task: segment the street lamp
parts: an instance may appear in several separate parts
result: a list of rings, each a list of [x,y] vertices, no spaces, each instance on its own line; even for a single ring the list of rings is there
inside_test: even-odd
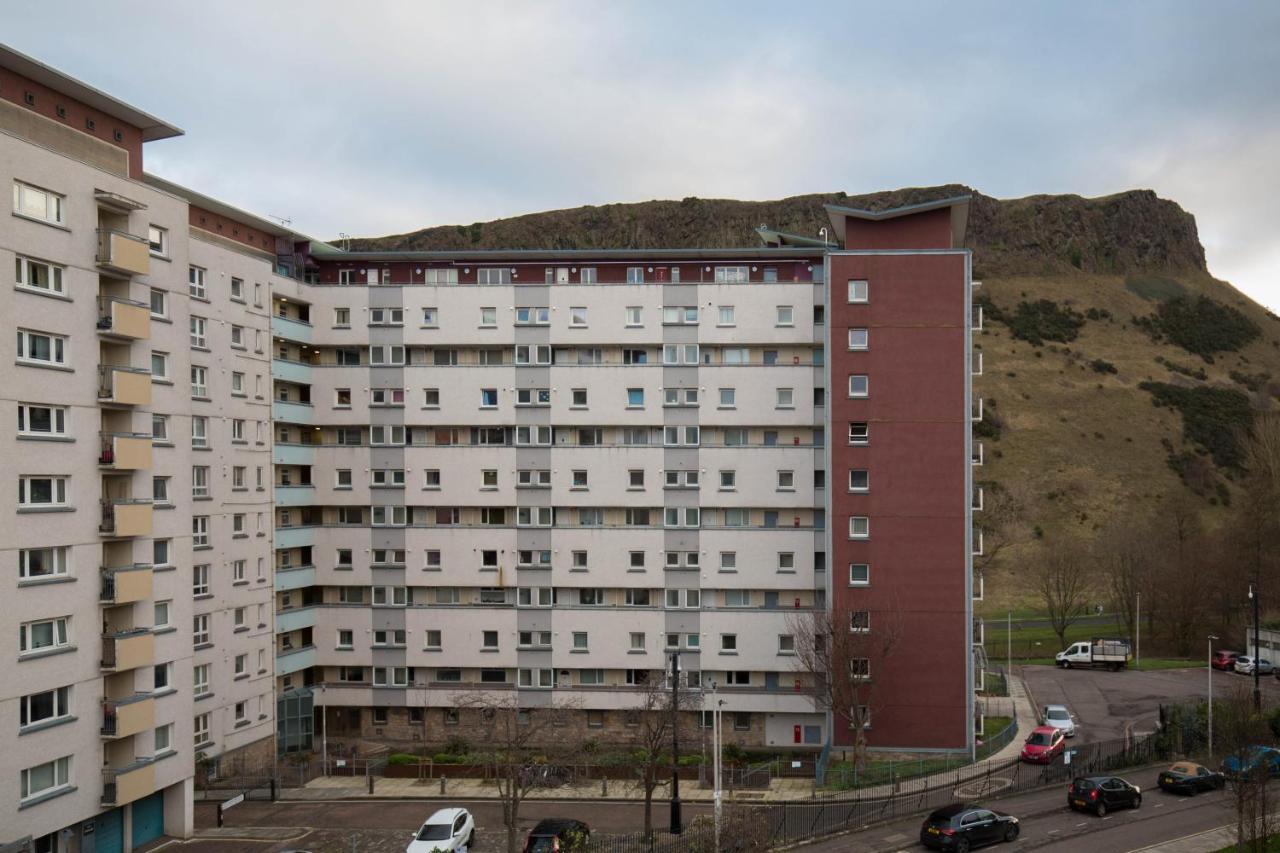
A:
[[[678,707],[678,696],[680,667],[679,660],[679,651],[674,651],[671,655],[672,711],[672,795],[670,805],[670,822],[669,831],[674,835],[682,834],[681,803],[679,793],[679,778]]]
[[[1214,640],[1219,638],[1214,635],[1208,635],[1208,642],[1208,748],[1209,756],[1212,757],[1213,751],[1213,689],[1212,685],[1213,657],[1212,645]]]
[[[1259,650],[1259,595],[1255,594],[1254,584],[1249,585],[1249,597],[1253,604],[1254,627],[1253,659],[1254,699],[1255,711],[1261,711],[1260,673]]]

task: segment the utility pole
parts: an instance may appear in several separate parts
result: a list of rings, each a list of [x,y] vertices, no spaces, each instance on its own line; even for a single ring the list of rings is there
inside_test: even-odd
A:
[[[1135,629],[1135,668],[1140,669],[1141,660],[1140,649],[1141,601],[1141,594],[1137,591],[1136,596],[1135,621],[1134,625]]]
[[[1253,692],[1255,711],[1261,712],[1260,670],[1259,659],[1259,635],[1260,631],[1259,616],[1259,595],[1254,584],[1250,584],[1249,594],[1253,607],[1254,636],[1253,649],[1253,672],[1254,688]]]
[[[329,762],[327,748],[327,707],[324,702],[325,694],[325,684],[320,684],[320,692],[322,700],[321,708],[322,728],[322,762],[323,772],[326,777],[329,775]]]
[[[682,831],[681,804],[679,793],[679,781],[678,698],[680,667],[679,662],[679,651],[671,653],[672,705],[672,795],[670,805],[670,824],[669,831],[674,835],[680,835]]]
[[[1007,666],[1005,675],[1006,677],[1006,689],[1011,698],[1011,692],[1008,687],[1009,681],[1012,676],[1012,655],[1011,651],[1012,645],[1012,634],[1011,609],[1007,614]]]
[[[1211,759],[1213,752],[1213,690],[1212,683],[1213,661],[1213,653],[1212,648],[1214,640],[1219,639],[1214,635],[1208,635],[1208,642],[1208,724],[1207,728],[1208,734],[1208,752]]]
[[[721,770],[722,754],[721,706],[724,700],[718,700],[717,687],[713,682],[712,696],[713,702],[713,736],[714,810],[713,814],[715,841],[715,850],[720,851],[720,837],[722,806]]]

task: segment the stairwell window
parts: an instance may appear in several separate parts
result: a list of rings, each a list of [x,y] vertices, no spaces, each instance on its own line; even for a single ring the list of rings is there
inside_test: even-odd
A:
[[[13,185],[13,211],[19,215],[40,220],[54,224],[61,225],[65,223],[65,196],[21,182],[15,181]]]
[[[191,397],[194,399],[208,399],[207,368],[200,366],[192,366],[190,370],[191,382]]]
[[[191,440],[193,448],[208,448],[207,425],[207,418],[204,416],[193,416],[191,423]]]
[[[849,472],[849,491],[856,492],[864,492],[869,491],[869,471],[866,469],[851,469]]]
[[[850,279],[848,282],[848,290],[847,301],[850,303],[867,303],[869,300],[869,284],[867,280],[860,280]]]
[[[869,517],[859,516],[854,516],[849,518],[849,538],[854,539],[865,539],[869,538]]]
[[[869,379],[867,375],[850,375],[848,382],[849,383],[848,396],[852,398],[864,398],[869,396]]]
[[[848,349],[854,351],[862,351],[869,349],[869,331],[864,328],[850,328],[848,331]]]

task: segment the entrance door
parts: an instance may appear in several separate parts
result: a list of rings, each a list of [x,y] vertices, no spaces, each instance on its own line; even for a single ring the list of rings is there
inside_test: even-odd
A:
[[[660,282],[670,282],[669,269],[665,267],[657,267],[655,270],[655,281]]]

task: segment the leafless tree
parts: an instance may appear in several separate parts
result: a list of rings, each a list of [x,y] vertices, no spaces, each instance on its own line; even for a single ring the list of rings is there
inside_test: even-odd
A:
[[[901,639],[902,631],[901,612],[899,608],[872,611],[835,608],[791,613],[788,617],[788,628],[794,640],[795,652],[794,667],[801,675],[816,709],[831,712],[834,719],[848,726],[854,737],[853,750],[855,767],[864,767],[867,759],[866,731],[876,706],[877,698],[875,672],[879,671]]]
[[[652,801],[656,789],[668,781],[671,770],[672,740],[673,731],[686,743],[692,737],[687,713],[700,708],[700,693],[681,686],[674,696],[662,670],[650,670],[633,714],[631,744],[635,770],[639,776],[644,794],[644,834],[646,838],[652,837]]]
[[[1051,626],[1059,640],[1059,648],[1066,648],[1066,631],[1086,613],[1091,585],[1091,562],[1088,553],[1078,542],[1068,539],[1051,543],[1042,555],[1035,577],[1036,588],[1044,603]]]
[[[1238,685],[1215,703],[1215,733],[1227,756],[1236,760],[1237,771],[1228,777],[1229,799],[1235,813],[1237,837],[1236,849],[1261,852],[1267,850],[1267,840],[1274,828],[1268,789],[1269,761],[1253,759],[1252,747],[1267,742],[1267,728],[1264,720],[1254,707],[1250,692],[1244,685]]]
[[[1105,577],[1112,608],[1123,624],[1128,637],[1133,638],[1136,633],[1138,595],[1147,591],[1151,582],[1153,566],[1149,524],[1117,521],[1102,532],[1094,544],[1094,561]]]
[[[518,825],[520,808],[527,795],[535,788],[564,781],[557,774],[578,749],[578,745],[556,731],[565,724],[576,705],[557,701],[531,708],[520,703],[520,691],[478,691],[462,700],[460,706],[480,717],[484,732],[477,752],[489,778],[495,782],[502,809],[507,838],[507,853],[516,853],[520,848]]]
[[[974,524],[982,534],[983,552],[973,558],[974,571],[984,573],[998,565],[998,560],[1002,554],[1026,540],[1026,501],[1023,484],[1005,485],[994,480],[976,484],[983,488],[983,505],[981,510],[974,513]]]

